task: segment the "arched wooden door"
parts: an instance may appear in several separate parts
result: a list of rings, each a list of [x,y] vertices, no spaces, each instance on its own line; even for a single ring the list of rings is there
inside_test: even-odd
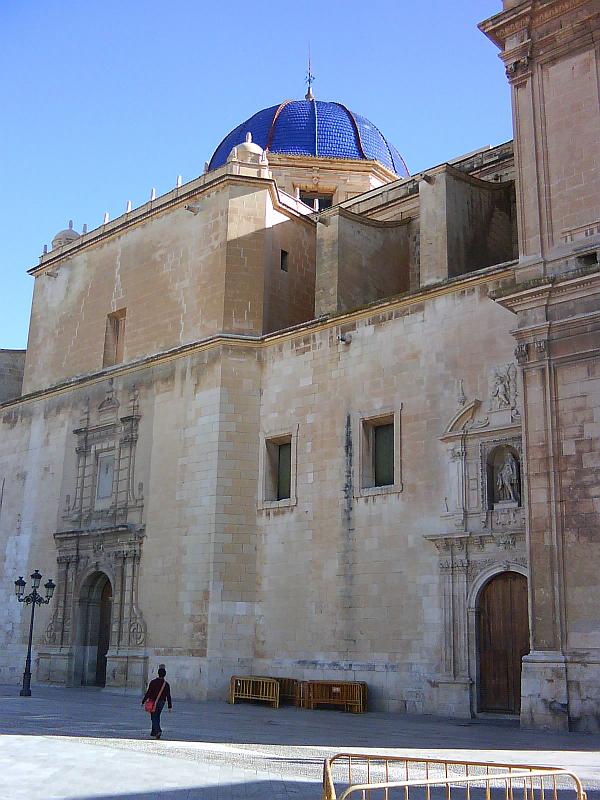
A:
[[[529,651],[529,638],[527,588],[527,579],[520,574],[511,571],[498,574],[486,584],[480,594],[478,608],[479,699],[479,710],[484,711],[519,714],[520,710],[521,682],[521,660]]]

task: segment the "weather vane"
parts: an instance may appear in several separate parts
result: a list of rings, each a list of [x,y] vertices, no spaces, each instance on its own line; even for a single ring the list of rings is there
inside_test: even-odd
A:
[[[314,100],[314,96],[312,90],[312,84],[315,78],[311,70],[311,62],[310,45],[309,43],[308,54],[308,69],[306,77],[306,82],[308,85],[308,90],[305,96],[305,100]]]

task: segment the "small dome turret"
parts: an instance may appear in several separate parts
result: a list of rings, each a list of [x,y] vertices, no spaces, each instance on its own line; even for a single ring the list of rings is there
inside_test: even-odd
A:
[[[56,249],[72,242],[80,237],[80,234],[73,229],[73,221],[69,219],[68,228],[58,232],[52,240],[52,249]]]
[[[227,159],[228,162],[234,161],[238,161],[242,163],[253,164],[266,164],[266,155],[263,149],[257,144],[252,141],[252,136],[251,132],[247,132],[243,143],[233,147]]]

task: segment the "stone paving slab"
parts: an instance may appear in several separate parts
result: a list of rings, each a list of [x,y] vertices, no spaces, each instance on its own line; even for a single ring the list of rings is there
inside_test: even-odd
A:
[[[323,759],[339,751],[368,752],[559,766],[574,770],[585,783],[590,800],[600,800],[600,736],[522,731],[513,720],[461,720],[374,712],[361,716],[332,710],[312,711],[284,707],[277,710],[258,704],[199,703],[174,699],[174,713],[162,712],[163,738],[159,742],[149,739],[149,716],[141,709],[140,698],[93,689],[34,687],[32,698],[20,698],[16,686],[0,686],[0,785],[3,797],[54,800],[146,800],[154,797],[163,800],[259,800],[319,800]]]

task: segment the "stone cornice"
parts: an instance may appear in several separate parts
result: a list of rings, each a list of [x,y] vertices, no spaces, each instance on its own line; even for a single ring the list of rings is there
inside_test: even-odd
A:
[[[367,173],[374,173],[387,183],[399,180],[400,176],[383,165],[379,161],[366,159],[358,160],[317,157],[296,156],[288,154],[280,154],[268,152],[269,165],[275,169],[288,167],[301,169],[312,172],[320,170]]]
[[[521,285],[516,283],[511,287],[494,291],[490,295],[492,299],[515,313],[520,310],[530,307],[538,306],[556,299],[560,302],[563,295],[568,294],[589,295],[591,290],[600,292],[600,272],[598,268],[577,270],[562,275],[540,278]]]
[[[479,23],[478,27],[498,48],[503,49],[504,43],[508,37],[522,30],[527,29],[530,23],[532,6],[532,0],[527,0],[514,8],[500,13]]]
[[[506,40],[523,30],[534,34],[539,28],[557,18],[587,4],[590,0],[542,0],[536,4],[535,0],[525,0],[513,8],[502,12],[480,23],[478,27],[498,48],[505,49]],[[527,39],[531,38],[528,32]]]
[[[379,228],[386,228],[390,229],[402,227],[407,225],[412,221],[413,217],[409,216],[396,220],[380,220],[369,217],[363,214],[359,214],[352,212],[345,208],[340,206],[336,206],[319,215],[318,220],[321,224],[328,225],[331,219],[336,216],[342,217],[361,225]]]
[[[392,314],[398,310],[432,300],[438,297],[481,285],[513,278],[516,262],[508,262],[431,286],[384,301],[379,301],[352,311],[332,317],[321,317],[281,331],[261,336],[252,336],[222,333],[205,339],[145,357],[136,361],[73,377],[52,386],[29,393],[0,405],[0,412],[8,412],[17,407],[45,398],[60,395],[79,387],[97,384],[108,379],[134,373],[156,365],[171,362],[195,353],[226,347],[262,349],[311,334],[386,313]]]
[[[515,181],[490,181],[479,178],[469,173],[458,169],[450,163],[447,163],[438,168],[438,172],[445,172],[455,178],[469,184],[480,188],[484,188],[490,190],[501,190],[513,185]]]

